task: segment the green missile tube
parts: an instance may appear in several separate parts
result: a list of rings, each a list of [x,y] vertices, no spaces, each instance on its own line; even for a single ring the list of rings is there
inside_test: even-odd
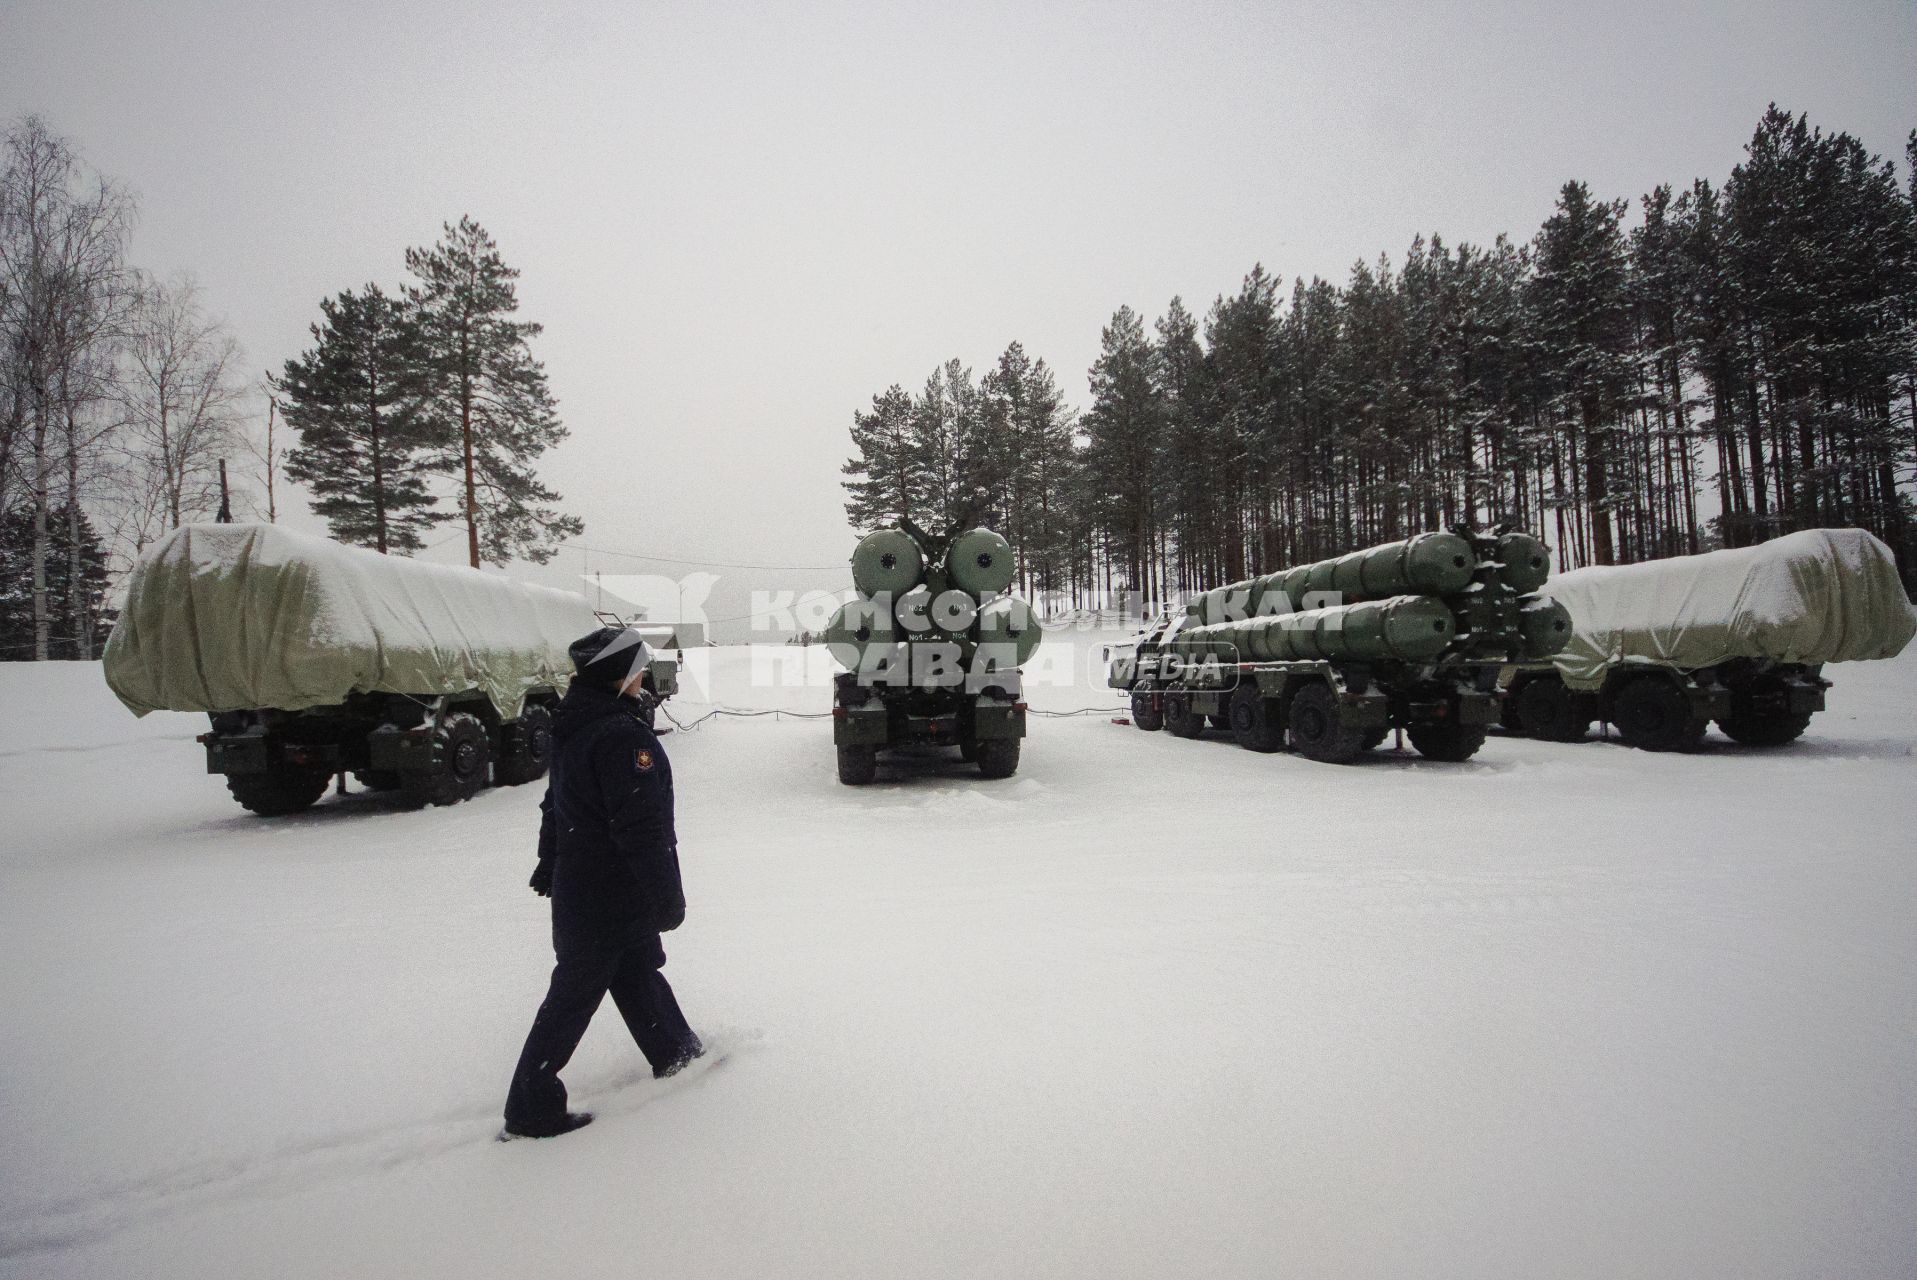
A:
[[[1303,609],[1307,600],[1334,593],[1342,605],[1408,595],[1451,596],[1468,589],[1480,564],[1472,541],[1457,533],[1438,531],[1234,583],[1200,594],[1186,608],[1192,622],[1208,625],[1236,619],[1226,612],[1232,605],[1243,618],[1278,615]],[[1497,543],[1498,581],[1507,589],[1520,595],[1534,592],[1550,573],[1549,547],[1529,533],[1502,534]]]
[[[1498,540],[1497,553],[1501,566],[1498,576],[1503,585],[1518,594],[1527,594],[1538,589],[1550,574],[1550,553],[1545,544],[1530,534],[1513,532],[1502,535]]]
[[[1538,598],[1525,603],[1520,610],[1519,623],[1522,656],[1527,659],[1549,658],[1562,651],[1572,638],[1573,625],[1570,613],[1560,602],[1547,598]]]
[[[1432,532],[1311,564],[1294,567],[1214,590],[1199,597],[1203,610],[1188,610],[1194,618],[1207,623],[1225,620],[1220,607],[1227,593],[1249,594],[1248,615],[1273,615],[1302,609],[1307,597],[1336,592],[1344,604],[1408,595],[1451,595],[1468,587],[1479,562],[1469,540],[1451,532]],[[1542,544],[1530,538],[1528,542],[1541,550]]]
[[[974,630],[975,641],[984,655],[995,657],[1005,656],[996,646],[1005,646],[1014,660],[1010,665],[1022,666],[1031,659],[1044,635],[1034,611],[1025,601],[1012,596],[1001,596],[980,608]]]
[[[987,528],[975,528],[954,537],[946,554],[945,568],[953,585],[977,598],[1004,592],[1011,586],[1016,572],[1016,562],[1013,550],[1005,538]]]
[[[972,633],[979,611],[969,595],[950,587],[934,591],[943,584],[943,574],[935,570],[926,583],[899,596],[894,605],[897,632],[894,638],[913,644],[932,643],[956,645],[964,658],[969,660],[974,644]],[[941,606],[941,602],[949,599],[961,602],[968,606],[962,614],[948,614]]]
[[[900,595],[923,581],[925,569],[923,553],[916,539],[899,528],[882,528],[868,534],[856,545],[851,562],[854,585],[862,595],[870,597],[883,594]]]
[[[1385,660],[1422,661],[1438,657],[1457,637],[1457,624],[1451,611],[1441,600],[1428,596],[1401,596],[1388,599],[1184,629],[1174,638],[1173,651],[1184,657],[1195,658],[1219,651],[1221,644],[1234,646],[1239,661]]]
[[[1376,599],[1404,595],[1450,595],[1469,586],[1478,563],[1469,540],[1451,532],[1430,532],[1399,542],[1385,544],[1307,567],[1306,589],[1338,591],[1348,599]]]
[[[848,671],[859,671],[868,651],[875,649],[890,649],[901,637],[889,610],[875,600],[859,599],[842,604],[829,621],[826,632],[827,648],[835,660]]]

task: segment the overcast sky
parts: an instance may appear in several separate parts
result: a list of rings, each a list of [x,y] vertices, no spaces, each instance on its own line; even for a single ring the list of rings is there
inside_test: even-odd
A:
[[[433,241],[443,222],[471,213],[519,269],[523,315],[547,326],[537,345],[573,436],[542,467],[597,546],[728,562],[841,566],[850,548],[839,485],[851,413],[893,381],[915,389],[938,362],[957,355],[982,373],[1013,338],[1054,367],[1071,403],[1081,405],[1101,326],[1121,303],[1154,317],[1175,294],[1199,312],[1259,261],[1280,277],[1344,277],[1354,259],[1401,253],[1417,231],[1476,241],[1532,235],[1569,177],[1611,197],[1728,173],[1769,100],[1899,159],[1917,111],[1917,3],[1508,4],[576,4],[0,0],[0,113],[40,112],[98,168],[135,188],[143,210],[133,257],[151,270],[192,272],[260,370],[299,352],[322,297],[367,282],[400,283],[404,247]],[[803,580],[844,586],[839,569]]]

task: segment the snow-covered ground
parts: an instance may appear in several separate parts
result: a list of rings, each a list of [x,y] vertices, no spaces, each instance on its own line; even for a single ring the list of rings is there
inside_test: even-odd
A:
[[[666,970],[721,1062],[665,1084],[654,1082],[607,1008],[567,1077],[600,1123],[555,1142],[492,1143],[508,1073],[549,970],[543,903],[527,890],[539,787],[497,790],[451,809],[409,813],[356,793],[289,820],[252,818],[203,773],[194,717],[127,717],[88,665],[0,665],[0,1274],[8,1276],[1011,1276],[1910,1277],[1917,1256],[1917,652],[1895,662],[1835,667],[1831,709],[1794,748],[1758,753],[1717,738],[1691,757],[1494,739],[1471,764],[1442,766],[1389,752],[1345,769],[1114,726],[1108,714],[1035,720],[1019,775],[988,785],[954,762],[855,792],[836,784],[827,724],[788,716],[716,719],[671,738],[690,911]],[[672,704],[681,721],[710,704],[820,711],[825,691],[755,689],[749,673],[793,652],[713,651],[709,684]],[[1076,655],[1078,684],[1033,689],[1034,706],[1057,711],[1116,702],[1084,679],[1087,637],[1051,637],[1042,653]]]

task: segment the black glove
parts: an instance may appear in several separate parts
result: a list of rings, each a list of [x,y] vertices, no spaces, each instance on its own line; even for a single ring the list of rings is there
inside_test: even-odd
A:
[[[543,898],[551,897],[553,862],[549,857],[539,860],[529,882],[529,887],[539,896]]]
[[[654,931],[660,933],[670,932],[678,927],[684,922],[686,911],[685,903],[681,898],[660,907],[654,914],[653,925]]]

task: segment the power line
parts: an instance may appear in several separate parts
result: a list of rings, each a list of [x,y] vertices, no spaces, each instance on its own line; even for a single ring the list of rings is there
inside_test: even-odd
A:
[[[576,548],[588,553],[638,560],[703,567],[781,571],[830,572],[846,572],[846,563],[827,565],[788,565],[724,562],[632,552],[590,545],[575,541],[568,541],[560,545]]]
[[[717,717],[746,718],[758,718],[770,716],[777,720],[788,718],[805,719],[832,718],[833,712],[801,712],[784,709],[744,709],[717,707],[693,719],[690,724],[679,722],[662,701],[656,709],[680,731],[689,733]],[[1028,714],[1048,718],[1071,718],[1080,716],[1122,713],[1129,711],[1127,706],[1111,707],[1087,707],[1064,711],[1028,709]]]

